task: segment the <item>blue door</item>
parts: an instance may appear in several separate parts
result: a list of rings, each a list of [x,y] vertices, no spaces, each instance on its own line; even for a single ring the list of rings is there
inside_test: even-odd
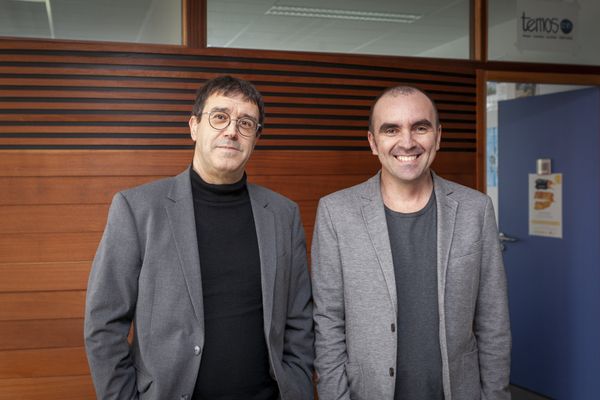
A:
[[[519,242],[507,244],[504,257],[507,272],[513,343],[511,383],[556,399],[575,400],[600,399],[600,134],[600,89],[593,88],[499,102],[498,114],[498,144],[499,228],[505,235],[518,238]],[[552,172],[563,173],[563,239],[532,236],[528,236],[528,173],[534,173],[537,158],[552,158]]]

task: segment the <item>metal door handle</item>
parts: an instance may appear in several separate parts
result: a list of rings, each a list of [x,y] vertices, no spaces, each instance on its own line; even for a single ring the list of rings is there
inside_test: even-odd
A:
[[[508,236],[501,232],[499,232],[499,238],[501,250],[504,251],[506,250],[506,246],[505,243],[513,243],[519,241],[519,239],[517,238]]]
[[[499,240],[502,242],[516,242],[520,240],[517,238],[508,236],[501,232],[499,234]]]

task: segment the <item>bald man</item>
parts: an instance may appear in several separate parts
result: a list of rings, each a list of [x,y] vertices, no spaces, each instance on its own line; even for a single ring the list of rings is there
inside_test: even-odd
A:
[[[442,131],[434,101],[420,89],[400,86],[388,89],[377,98],[371,110],[368,135],[370,147],[381,163],[381,171],[366,182],[324,197],[319,204],[312,245],[312,271],[318,388],[319,400],[360,399],[492,400],[509,399],[509,380],[511,340],[505,275],[492,203],[486,195],[439,177],[430,169],[439,148]]]

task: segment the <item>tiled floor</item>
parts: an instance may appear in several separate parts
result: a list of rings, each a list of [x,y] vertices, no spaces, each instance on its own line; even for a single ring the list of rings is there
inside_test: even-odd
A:
[[[549,400],[550,398],[539,395],[522,388],[516,387],[511,385],[510,390],[511,388],[512,400]]]

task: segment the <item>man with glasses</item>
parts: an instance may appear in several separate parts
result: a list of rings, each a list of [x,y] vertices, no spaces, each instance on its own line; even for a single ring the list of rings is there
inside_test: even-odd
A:
[[[404,399],[449,400],[506,400],[511,397],[508,389],[511,345],[505,276],[492,203],[486,195],[436,176],[430,168],[439,149],[442,131],[435,104],[424,92],[412,87],[398,86],[387,90],[373,103],[369,123],[368,140],[373,154],[379,157],[381,171],[366,182],[322,198],[319,204],[312,244],[312,263],[318,392],[319,400],[381,400]]]
[[[207,399],[304,400],[313,398],[311,375],[313,358],[312,304],[306,257],[305,239],[297,205],[272,191],[246,182],[245,168],[262,128],[264,109],[262,96],[250,82],[226,76],[209,80],[198,91],[189,124],[195,147],[192,166],[179,175],[118,193],[113,199],[105,232],[94,260],[88,287],[85,318],[86,349],[98,399]],[[132,324],[131,345],[127,339]]]

